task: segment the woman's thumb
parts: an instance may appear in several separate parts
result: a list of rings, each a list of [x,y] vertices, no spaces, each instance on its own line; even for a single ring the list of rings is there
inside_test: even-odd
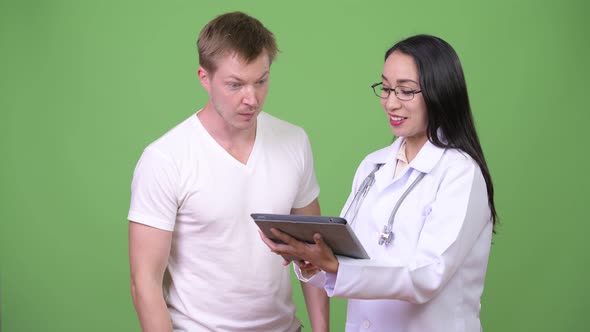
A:
[[[315,233],[313,237],[314,241],[317,245],[323,245],[323,239],[320,233]]]

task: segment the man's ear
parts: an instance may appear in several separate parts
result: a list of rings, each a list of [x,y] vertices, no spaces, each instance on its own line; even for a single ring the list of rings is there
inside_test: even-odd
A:
[[[198,67],[197,73],[200,82],[204,89],[209,93],[210,93],[210,81],[212,77],[211,77],[210,73],[206,69],[201,66]]]

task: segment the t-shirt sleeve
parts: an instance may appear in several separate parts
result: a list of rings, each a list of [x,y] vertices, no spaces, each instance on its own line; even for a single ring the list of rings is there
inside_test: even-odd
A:
[[[178,207],[177,190],[179,177],[177,169],[171,159],[157,149],[152,147],[148,147],[144,151],[136,166],[133,177],[131,188],[131,196],[130,207],[128,218],[131,221],[143,224],[164,230],[173,231]]]
[[[315,173],[312,149],[307,135],[303,132],[302,138],[303,168],[303,172],[300,183],[300,187],[293,208],[302,208],[308,205],[319,196],[320,189]]]

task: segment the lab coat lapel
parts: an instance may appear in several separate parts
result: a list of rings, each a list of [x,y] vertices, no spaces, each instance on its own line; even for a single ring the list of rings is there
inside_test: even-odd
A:
[[[376,156],[372,161],[376,163],[384,164],[375,174],[375,189],[380,192],[387,188],[391,184],[394,182],[393,176],[396,163],[396,157],[402,142],[403,142],[403,138],[395,140],[392,145],[381,154]],[[397,181],[398,179],[394,180]]]
[[[437,147],[428,140],[411,163],[405,168],[399,176],[393,179],[394,169],[396,165],[396,157],[403,139],[397,139],[386,152],[375,156],[371,161],[375,163],[381,163],[385,164],[375,174],[375,189],[381,192],[391,185],[399,181],[412,181],[421,173],[430,173],[435,166],[442,157],[445,149]],[[416,169],[419,172],[414,172],[407,179],[406,173]]]

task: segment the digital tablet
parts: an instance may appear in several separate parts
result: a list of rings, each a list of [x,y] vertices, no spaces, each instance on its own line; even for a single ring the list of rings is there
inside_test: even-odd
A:
[[[251,216],[262,231],[268,238],[276,242],[281,242],[269,231],[272,227],[280,230],[301,241],[313,243],[313,234],[317,233],[321,234],[326,244],[332,249],[335,254],[355,258],[364,259],[368,259],[369,257],[362,245],[345,219],[340,217],[279,214],[252,213]]]

